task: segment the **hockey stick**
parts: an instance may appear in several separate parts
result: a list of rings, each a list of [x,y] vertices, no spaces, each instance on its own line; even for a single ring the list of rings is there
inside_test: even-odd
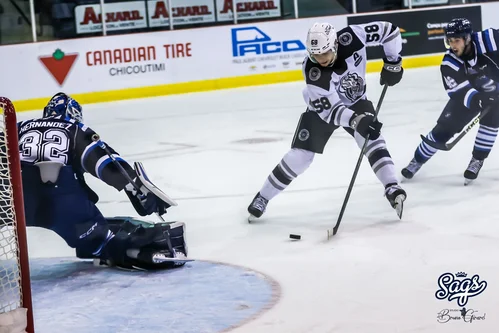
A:
[[[337,233],[339,227],[350,196],[352,190],[364,155],[365,150],[369,140],[370,135],[368,134],[363,145],[353,174],[344,200],[336,224],[332,230],[330,229],[327,230],[327,238],[328,240]],[[388,87],[385,83],[375,111],[374,120],[376,120],[381,106]]]
[[[124,168],[115,158],[109,150],[107,146],[104,142],[100,140],[100,136],[97,134],[92,135],[92,139],[98,146],[104,150],[104,151],[120,171],[124,177],[125,177],[138,193],[144,194],[139,187],[130,176]],[[170,251],[174,256],[173,246],[171,245],[170,235],[167,229],[167,244]],[[163,217],[156,211],[156,214],[162,222],[166,223]]]
[[[448,151],[452,149],[474,126],[491,110],[491,107],[488,107],[483,111],[476,117],[473,120],[453,141],[446,143],[436,142],[428,139],[426,136],[420,135],[423,142],[432,147],[439,150]]]

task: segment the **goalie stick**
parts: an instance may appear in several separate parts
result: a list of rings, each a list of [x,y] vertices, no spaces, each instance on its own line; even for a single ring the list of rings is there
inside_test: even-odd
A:
[[[453,141],[447,143],[437,142],[430,140],[426,136],[420,135],[423,142],[432,147],[439,150],[448,151],[452,149],[474,126],[491,110],[491,107],[488,107],[478,115],[473,120]]]
[[[352,190],[362,161],[364,156],[364,154],[370,135],[368,134],[365,140],[364,144],[362,148],[355,168],[344,200],[336,223],[333,229],[327,229],[327,238],[328,240],[337,233],[339,227],[350,196]],[[388,87],[385,83],[375,111],[374,120],[376,120],[385,95]]]

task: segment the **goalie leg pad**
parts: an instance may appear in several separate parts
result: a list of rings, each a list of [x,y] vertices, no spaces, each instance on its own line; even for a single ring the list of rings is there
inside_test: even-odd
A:
[[[178,256],[184,257],[187,256],[187,247],[184,236],[185,223],[177,222],[167,222],[154,224],[130,218],[113,218],[108,220],[110,227],[115,233],[115,237],[109,242],[106,253],[103,258],[111,261],[112,264],[122,267],[127,268],[137,267],[149,270],[152,269],[160,269],[178,267],[182,265],[177,262],[156,260],[156,255],[160,254],[162,258],[174,258]],[[172,252],[170,249],[170,243],[172,247]]]

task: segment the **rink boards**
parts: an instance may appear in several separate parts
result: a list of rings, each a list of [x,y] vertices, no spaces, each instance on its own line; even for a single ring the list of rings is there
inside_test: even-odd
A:
[[[400,28],[403,41],[404,68],[412,68],[439,65],[445,48],[443,42],[443,26],[453,17],[468,16],[473,23],[475,30],[488,27],[497,27],[493,13],[499,12],[499,2],[476,5],[467,5],[350,15],[276,21],[204,28],[76,39],[4,46],[0,46],[0,69],[4,78],[0,84],[1,94],[15,101],[17,111],[40,109],[45,105],[48,98],[59,91],[67,92],[84,104],[147,97],[294,81],[302,80],[301,65],[306,53],[305,43],[307,30],[316,21],[331,22],[338,30],[350,24],[367,23],[376,20],[384,20],[392,22]],[[382,47],[368,49],[369,63],[366,71],[375,72],[381,69]]]

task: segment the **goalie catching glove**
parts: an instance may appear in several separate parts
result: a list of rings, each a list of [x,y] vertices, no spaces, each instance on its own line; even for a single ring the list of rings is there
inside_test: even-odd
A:
[[[143,167],[142,163],[135,161],[134,166],[136,176],[132,183],[127,184],[125,187],[125,191],[135,209],[140,216],[146,216],[155,213],[161,215],[165,214],[167,209],[172,206],[177,206],[177,203],[163,192],[150,181]]]

